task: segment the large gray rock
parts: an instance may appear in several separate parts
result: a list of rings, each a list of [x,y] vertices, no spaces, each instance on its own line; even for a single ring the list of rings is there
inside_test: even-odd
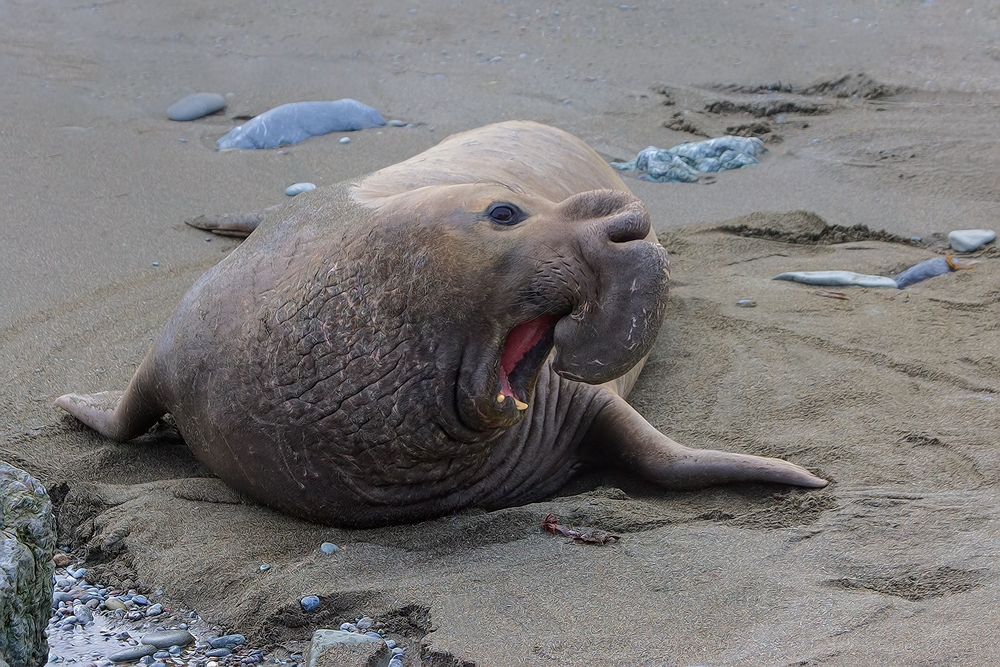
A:
[[[4,462],[0,462],[0,568],[0,666],[5,662],[11,667],[42,667],[47,661],[48,647],[45,631],[51,612],[54,565],[52,559],[56,535],[51,503],[44,488],[26,473]]]
[[[387,665],[390,658],[389,650],[383,640],[361,634],[329,629],[318,629],[314,633],[304,661],[307,667],[366,667],[370,665]]]

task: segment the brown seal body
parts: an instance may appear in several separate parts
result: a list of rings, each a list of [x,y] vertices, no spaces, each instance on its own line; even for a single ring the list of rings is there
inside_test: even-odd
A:
[[[607,164],[583,142],[559,130],[530,122],[507,122],[456,135],[416,157],[355,181],[316,191],[271,214],[235,252],[196,282],[165,326],[124,394],[66,395],[56,403],[108,437],[123,440],[140,435],[168,411],[196,456],[224,481],[258,501],[294,515],[330,524],[368,526],[425,519],[471,506],[489,509],[529,502],[556,492],[584,462],[608,459],[672,488],[750,479],[823,487],[826,483],[797,466],[779,460],[684,448],[656,431],[624,401],[659,330],[667,297],[668,259],[652,232],[648,213]]]

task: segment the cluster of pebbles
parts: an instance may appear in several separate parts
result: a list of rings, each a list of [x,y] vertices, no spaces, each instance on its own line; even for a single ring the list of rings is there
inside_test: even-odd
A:
[[[113,667],[117,665],[141,665],[145,667],[252,667],[258,663],[296,667],[303,663],[303,654],[293,653],[283,660],[248,646],[240,633],[217,636],[195,611],[167,609],[134,590],[120,591],[86,581],[87,569],[65,566],[56,568],[51,617],[47,628],[50,650],[48,664],[70,663],[88,667]],[[405,650],[380,634],[380,625],[366,616],[341,625],[340,630],[345,635],[364,636],[367,641],[384,641],[391,654],[389,667],[403,667],[402,658]]]

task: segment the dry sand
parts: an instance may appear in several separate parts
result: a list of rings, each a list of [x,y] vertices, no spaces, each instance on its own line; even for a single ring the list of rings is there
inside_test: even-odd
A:
[[[519,2],[235,3],[0,2],[0,351],[0,456],[45,481],[61,504],[61,533],[109,583],[164,587],[167,606],[185,606],[262,644],[295,646],[314,630],[366,613],[388,619],[426,647],[410,664],[545,665],[1000,665],[1000,333],[1000,257],[995,247],[979,254],[980,266],[899,291],[850,289],[847,301],[822,297],[806,286],[768,280],[781,271],[838,268],[888,275],[940,251],[860,230],[818,244],[801,231],[812,224],[885,230],[904,239],[976,226],[995,229],[1000,187],[1000,9],[988,2],[693,3],[681,2],[523,4]],[[344,531],[309,525],[242,502],[199,467],[170,427],[122,446],[103,441],[51,407],[57,394],[123,388],[154,335],[192,281],[236,245],[184,227],[184,218],[259,209],[279,202],[291,182],[331,183],[403,160],[456,131],[510,118],[541,120],[575,133],[608,157],[629,158],[650,143],[663,147],[753,123],[773,141],[761,167],[721,174],[710,186],[627,182],[648,206],[674,261],[674,287],[667,323],[632,401],[651,422],[682,443],[791,458],[834,481],[819,493],[744,484],[692,493],[665,493],[613,472],[585,476],[551,502],[382,530]],[[342,146],[332,134],[284,150],[215,153],[214,141],[243,117],[289,101],[354,97],[417,126],[364,131]],[[184,125],[165,119],[168,104],[201,90],[232,94],[224,113]],[[550,510],[568,522],[619,532],[622,542],[602,547],[580,545],[541,532],[539,521]],[[848,98],[807,86],[864,71],[876,83],[852,77]],[[320,611],[306,616],[296,602],[305,593],[322,596]],[[780,82],[803,94],[760,95],[753,87]],[[345,547],[331,558],[317,551],[324,539]],[[791,111],[756,118],[777,100]]]

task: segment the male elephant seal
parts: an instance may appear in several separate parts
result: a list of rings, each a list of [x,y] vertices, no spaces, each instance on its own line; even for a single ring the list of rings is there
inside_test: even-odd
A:
[[[651,229],[649,215],[611,168],[581,140],[557,129],[530,122],[507,122],[456,135],[414,158],[354,181],[311,193],[270,214],[238,249],[194,284],[155,341],[124,394],[64,395],[56,403],[105,436],[122,442],[141,434],[169,411],[196,457],[226,482],[261,503],[310,520],[346,526],[372,526],[437,517],[470,506],[492,509],[535,501],[556,492],[584,463],[610,460],[670,489],[754,479],[821,488],[826,482],[796,465],[775,459],[685,448],[658,432],[624,401],[663,322],[668,286],[668,258]]]

